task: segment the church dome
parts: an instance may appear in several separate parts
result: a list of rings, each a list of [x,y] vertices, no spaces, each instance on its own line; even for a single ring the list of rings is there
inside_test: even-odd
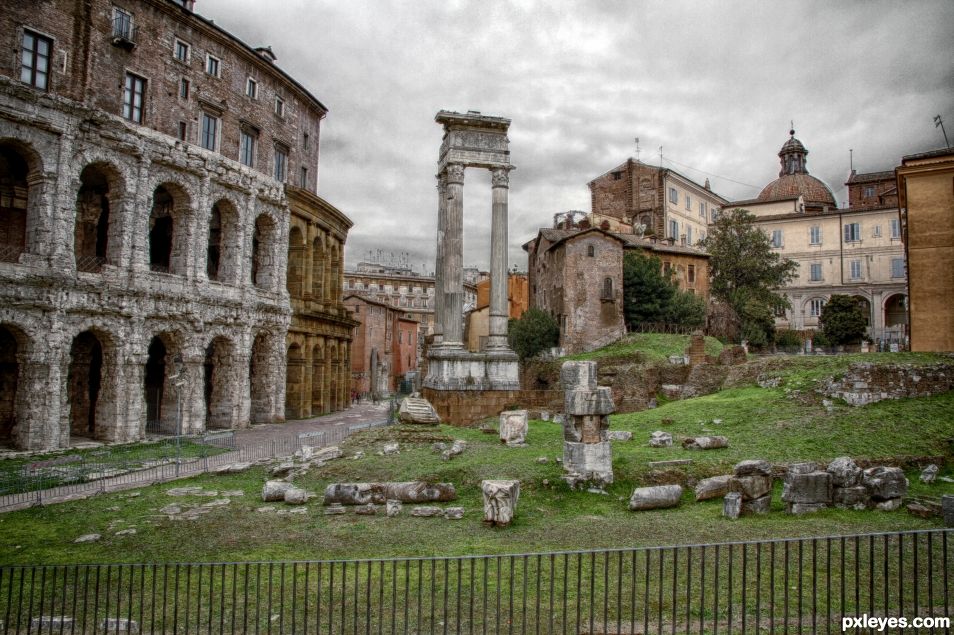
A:
[[[757,197],[758,201],[769,201],[802,196],[806,203],[813,203],[817,206],[825,206],[836,207],[834,196],[828,187],[820,180],[810,175],[807,169],[807,157],[808,151],[799,139],[794,137],[794,130],[790,130],[790,139],[785,142],[778,154],[780,158],[781,167],[779,178],[765,186]]]

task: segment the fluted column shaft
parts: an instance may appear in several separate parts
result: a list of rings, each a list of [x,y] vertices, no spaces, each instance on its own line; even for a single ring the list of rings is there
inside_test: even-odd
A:
[[[443,346],[447,348],[463,348],[463,306],[464,302],[463,283],[463,200],[464,166],[459,164],[449,164],[445,173],[447,188],[443,250],[443,276],[444,301],[442,326],[443,330]]]
[[[445,303],[444,292],[444,253],[447,205],[447,188],[446,173],[437,174],[438,182],[437,186],[439,202],[438,209],[436,256],[435,268],[434,303],[433,309],[435,318],[433,344],[439,344],[443,341],[444,307]]]
[[[487,342],[487,349],[507,349],[508,311],[508,211],[509,177],[508,170],[503,167],[492,170],[492,215],[490,269],[491,277],[489,335]]]

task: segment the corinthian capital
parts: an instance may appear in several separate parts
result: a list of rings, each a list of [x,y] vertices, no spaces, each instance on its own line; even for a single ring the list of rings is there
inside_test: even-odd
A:
[[[447,183],[458,183],[462,184],[464,181],[464,176],[465,166],[461,164],[452,163],[447,166],[445,171]]]
[[[509,187],[509,170],[502,168],[497,168],[492,170],[492,187]]]

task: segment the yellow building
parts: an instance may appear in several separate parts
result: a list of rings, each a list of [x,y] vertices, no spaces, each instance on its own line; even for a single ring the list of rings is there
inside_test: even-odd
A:
[[[893,344],[903,347],[907,342],[907,298],[905,260],[893,173],[851,174],[849,181],[849,207],[839,209],[830,190],[823,182],[809,174],[806,165],[808,150],[792,135],[779,152],[781,167],[779,178],[767,185],[756,199],[728,203],[726,209],[743,208],[755,215],[757,224],[769,237],[775,250],[783,257],[793,259],[798,265],[795,279],[781,291],[790,300],[791,308],[776,317],[776,327],[801,331],[818,329],[821,308],[833,294],[857,296],[867,310],[869,338],[885,349]]]
[[[950,148],[904,157],[896,172],[899,200],[904,227],[910,292],[911,351],[954,351],[954,311],[951,304],[954,293],[954,150]]]

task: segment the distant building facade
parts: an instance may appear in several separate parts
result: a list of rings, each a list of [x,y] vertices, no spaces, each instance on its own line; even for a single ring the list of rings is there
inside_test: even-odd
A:
[[[629,232],[625,229],[613,227],[611,221],[607,219],[608,226],[603,226],[601,217],[615,218],[633,228],[643,226],[643,234],[672,239],[678,244],[692,246],[706,237],[709,222],[726,203],[726,199],[711,191],[708,182],[701,185],[671,169],[655,167],[630,158],[624,163],[594,179],[588,183],[591,194],[591,211],[597,218],[596,225],[608,230]]]
[[[386,303],[351,294],[345,297],[344,304],[358,323],[354,332],[351,366],[351,386],[358,395],[380,397],[387,396],[400,388],[401,382],[411,379],[418,369],[418,321],[403,316],[401,311]]]
[[[895,172],[903,223],[908,270],[911,351],[954,351],[954,313],[951,300],[954,296],[954,152],[949,148],[904,157]]]
[[[725,209],[743,208],[755,215],[757,224],[768,236],[774,249],[780,256],[794,260],[798,265],[795,279],[780,291],[790,302],[791,308],[776,316],[776,328],[804,331],[817,329],[822,308],[833,294],[856,296],[864,308],[868,323],[868,334],[876,343],[886,347],[892,344],[903,346],[907,340],[907,298],[905,261],[896,189],[892,172],[860,174],[853,172],[846,184],[849,190],[849,207],[838,209],[830,188],[807,172],[807,148],[792,135],[779,152],[781,167],[778,179],[765,186],[757,199],[728,202]]]
[[[478,281],[476,285],[476,307],[468,313],[465,328],[465,337],[469,351],[474,352],[482,350],[485,339],[489,334],[490,278],[486,277]],[[529,307],[529,287],[527,274],[511,273],[508,277],[508,315],[510,319],[519,319]]]
[[[313,95],[278,67],[270,48],[253,49],[193,11],[189,0],[11,1],[4,4],[2,44],[10,54],[0,57],[0,443],[29,450],[67,447],[78,438],[112,442],[137,441],[149,433],[168,434],[282,421],[286,413],[286,335],[293,317],[286,286],[291,197],[285,184],[299,188],[306,199],[317,198],[319,124],[328,111]]]
[[[528,253],[528,277],[529,305],[547,312],[557,320],[560,328],[560,346],[569,354],[597,349],[619,339],[626,333],[623,309],[623,254],[629,250],[638,250],[659,258],[666,270],[672,271],[681,289],[692,292],[707,301],[709,286],[708,255],[698,249],[677,244],[673,241],[642,238],[632,234],[608,232],[599,228],[591,227],[587,229],[541,229],[536,238],[522,246]]]

